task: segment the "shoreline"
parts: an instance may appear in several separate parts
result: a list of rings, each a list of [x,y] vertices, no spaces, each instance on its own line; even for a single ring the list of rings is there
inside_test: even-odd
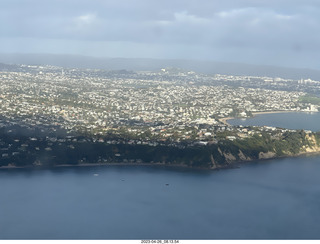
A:
[[[49,166],[37,165],[16,166],[0,166],[0,170],[3,169],[24,169],[28,168],[33,169],[45,169],[43,168],[50,169],[56,168],[73,167],[88,167],[109,166],[158,166],[163,167],[161,166],[167,167],[171,167],[195,169],[206,169],[208,168],[192,167],[187,165],[181,164],[174,164],[154,163],[124,163],[118,162],[120,163],[96,163],[76,164],[61,164]]]
[[[193,170],[206,170],[213,171],[218,170],[231,169],[240,168],[242,164],[257,163],[274,160],[288,158],[310,157],[311,156],[320,156],[320,151],[316,151],[314,152],[301,152],[295,155],[290,155],[278,156],[267,158],[256,159],[248,160],[242,160],[230,162],[229,164],[219,166],[215,168],[195,167],[190,166],[183,164],[175,164],[153,163],[97,163],[75,164],[65,164],[49,166],[37,166],[33,165],[19,166],[1,166],[0,169],[28,169],[26,168],[33,169],[51,169],[55,168],[76,167],[90,167],[105,166],[103,167],[112,166],[153,166],[162,167],[179,168],[183,168]]]
[[[227,117],[219,119],[219,121],[228,126],[232,126],[226,121],[228,120],[235,119],[235,117]]]
[[[285,113],[291,113],[295,112],[297,113],[306,112],[308,111],[304,111],[290,110],[283,110],[279,111],[266,111],[256,112],[252,112],[253,117],[257,115],[266,114],[270,114]]]
[[[208,170],[215,170],[224,169],[237,168],[243,164],[254,162],[262,162],[266,160],[272,160],[284,158],[291,158],[302,157],[315,156],[320,155],[320,150],[318,146],[318,151],[300,152],[294,155],[291,154],[279,156],[275,156],[268,158],[259,158],[247,160],[235,160],[228,163],[214,166],[202,167],[192,166],[184,163],[180,164],[157,162],[130,162],[126,161],[122,162],[103,162],[105,163],[97,162],[89,163],[71,164],[73,163],[67,164],[47,165],[33,165],[33,164],[22,166],[9,165],[5,166],[0,166],[0,170],[3,169],[17,169],[22,168],[41,169],[45,169],[63,167],[86,167],[109,166],[150,166],[180,168]],[[285,111],[267,111],[253,112],[251,116],[245,118],[251,118],[257,115],[264,114],[292,113],[315,113],[317,112],[305,111],[301,111],[291,110]],[[227,121],[236,118],[232,117],[226,117],[218,120],[226,125],[231,126]]]

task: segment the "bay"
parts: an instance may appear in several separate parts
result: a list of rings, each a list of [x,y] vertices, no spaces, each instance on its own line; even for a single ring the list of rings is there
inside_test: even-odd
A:
[[[213,171],[153,166],[108,166],[86,167],[64,167],[48,169],[0,169],[0,239],[201,239],[320,239],[320,227],[318,223],[320,215],[320,156],[315,156],[294,158],[285,158],[245,164],[238,169]],[[308,117],[312,124],[317,124],[318,113]],[[262,116],[272,116],[275,122],[281,114],[268,114]],[[299,121],[299,116],[306,117],[305,113],[298,113],[293,121]],[[320,123],[314,130],[319,130]],[[290,118],[288,125],[292,122],[293,118]]]
[[[314,131],[320,131],[320,113],[318,112],[309,113],[305,112],[289,112],[285,113],[278,113],[262,114],[258,114],[253,117],[245,119],[231,119],[226,122],[232,125],[255,126],[270,126],[283,128],[294,129],[302,129]]]

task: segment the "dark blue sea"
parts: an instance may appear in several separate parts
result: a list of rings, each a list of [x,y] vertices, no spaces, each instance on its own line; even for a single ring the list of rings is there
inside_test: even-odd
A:
[[[86,167],[68,167],[48,169],[0,169],[0,239],[201,239],[320,239],[320,156],[307,157],[279,159],[245,164],[241,168],[215,171],[197,170],[151,166],[108,166]],[[282,127],[291,127],[293,121],[300,121],[307,116],[310,123],[317,124],[317,127],[306,127],[306,129],[320,129],[319,114],[284,114],[291,117],[287,124],[280,123]],[[282,114],[270,115],[275,123],[285,120]],[[251,122],[261,120],[260,116],[256,116]]]

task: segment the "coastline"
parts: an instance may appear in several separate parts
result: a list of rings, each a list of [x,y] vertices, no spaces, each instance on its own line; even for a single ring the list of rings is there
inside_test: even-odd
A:
[[[226,121],[228,120],[235,119],[235,117],[226,117],[224,118],[220,118],[219,121],[228,126],[232,126]]]
[[[269,114],[284,113],[291,113],[295,112],[298,113],[303,112],[308,112],[306,111],[289,110],[283,110],[279,111],[279,110],[277,111],[266,111],[256,112],[252,112],[253,117],[257,115],[265,114]]]
[[[130,162],[126,161],[120,162],[100,162],[84,163],[74,164],[70,163],[53,165],[31,165],[33,164],[22,166],[9,165],[5,166],[0,166],[0,170],[3,169],[11,169],[26,168],[39,169],[43,168],[50,169],[48,168],[67,167],[85,167],[108,166],[148,166],[171,167],[175,167],[192,169],[213,170],[226,169],[231,168],[235,168],[243,164],[253,162],[253,161],[257,162],[267,160],[272,160],[282,158],[290,158],[308,156],[315,156],[320,155],[320,148],[318,145],[317,148],[308,148],[312,150],[299,152],[298,154],[294,154],[288,153],[286,155],[278,156],[274,155],[268,158],[262,158],[258,158],[246,160],[236,160],[236,158],[233,160],[228,159],[226,164],[221,163],[221,164],[210,166],[211,165],[206,165],[202,167],[194,166],[189,165],[184,163],[179,164],[167,162],[167,163],[157,161],[145,162]],[[252,116],[246,118],[253,117],[257,115],[264,114],[293,113],[315,113],[317,112],[305,111],[297,111],[290,110],[286,111],[264,111],[256,112],[252,113]],[[226,117],[219,119],[219,121],[229,126],[228,120],[235,119],[232,117]]]
[[[153,166],[162,167],[179,168],[183,168],[193,170],[208,170],[213,171],[218,170],[231,169],[240,168],[243,164],[256,163],[274,160],[279,159],[290,158],[294,158],[314,156],[320,156],[320,151],[314,151],[312,152],[301,152],[295,155],[288,155],[278,156],[267,158],[234,161],[224,165],[220,165],[217,167],[213,168],[197,167],[193,167],[188,165],[182,164],[176,164],[154,163],[120,163],[122,162],[116,163],[97,163],[75,164],[66,164],[47,166],[37,166],[33,165],[19,166],[1,166],[0,169],[28,169],[26,168],[33,169],[51,169],[55,168],[74,167],[96,167],[101,166],[105,167],[110,166]]]
[[[0,170],[3,169],[24,169],[28,168],[33,169],[40,169],[44,168],[48,169],[70,167],[84,167],[113,166],[151,166],[170,167],[196,169],[206,169],[208,168],[192,167],[187,165],[181,164],[174,164],[154,163],[124,163],[118,162],[120,163],[96,163],[76,164],[65,164],[46,166],[40,165],[36,165],[16,166],[0,166]]]
[[[295,155],[288,155],[278,156],[267,158],[256,159],[248,160],[244,160],[234,161],[226,165],[220,166],[216,168],[212,168],[208,169],[213,171],[216,170],[233,169],[237,168],[241,168],[242,165],[253,163],[262,163],[267,161],[278,160],[276,159],[294,158],[298,158],[309,157],[320,156],[320,151],[315,151],[313,152],[301,152]]]

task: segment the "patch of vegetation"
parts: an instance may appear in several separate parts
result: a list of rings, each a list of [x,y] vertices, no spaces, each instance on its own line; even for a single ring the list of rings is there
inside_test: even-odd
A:
[[[311,95],[307,95],[299,97],[299,102],[304,103],[310,103],[314,105],[320,105],[320,97],[318,97]]]
[[[259,158],[260,153],[272,152],[279,156],[296,155],[303,151],[304,147],[314,146],[312,141],[308,140],[308,136],[304,130],[294,131],[287,131],[276,137],[267,132],[257,131],[251,136],[247,138],[230,140],[223,138],[233,133],[231,132],[221,133],[219,143],[209,143],[206,145],[198,145],[194,142],[172,143],[170,142],[166,145],[159,145],[156,140],[152,141],[148,139],[144,141],[132,139],[130,134],[120,130],[120,134],[113,134],[110,132],[104,136],[100,135],[96,137],[92,134],[73,136],[33,136],[18,134],[0,128],[0,166],[5,166],[12,164],[19,166],[31,166],[36,164],[44,166],[51,166],[64,164],[75,165],[83,163],[123,163],[127,162],[136,163],[161,163],[167,165],[183,165],[193,167],[210,168],[216,165],[223,167],[228,165],[232,161],[238,161],[242,160],[239,155],[241,150],[243,157],[254,160]],[[320,141],[320,133],[312,133],[318,144]],[[147,139],[152,135],[145,135]]]

